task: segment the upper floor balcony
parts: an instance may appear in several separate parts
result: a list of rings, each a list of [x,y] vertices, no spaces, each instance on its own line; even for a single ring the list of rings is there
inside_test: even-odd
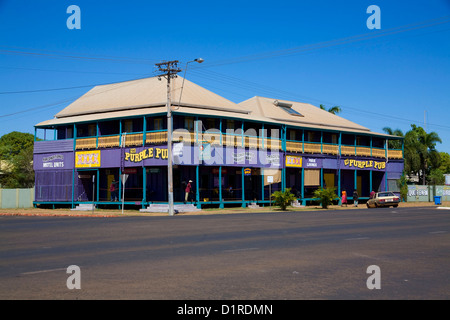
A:
[[[321,131],[305,128],[292,128],[286,126],[254,123],[236,120],[214,119],[206,119],[202,121],[194,121],[194,117],[179,116],[174,118],[174,131],[172,137],[174,143],[183,142],[190,145],[210,143],[212,146],[235,147],[254,149],[274,150],[291,153],[339,156],[350,156],[392,159],[403,159],[403,152],[400,139],[397,144],[389,145],[385,136],[379,135]],[[127,147],[136,147],[148,145],[165,145],[168,141],[167,123],[163,115],[156,117],[146,117],[130,119],[115,120],[84,124],[68,125],[64,127],[53,128],[54,140],[73,141],[73,150],[88,150]]]

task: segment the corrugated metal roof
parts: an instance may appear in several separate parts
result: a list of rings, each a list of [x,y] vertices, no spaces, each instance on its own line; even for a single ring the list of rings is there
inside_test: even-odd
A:
[[[167,96],[167,83],[163,78],[160,82],[157,77],[136,80],[105,85],[95,87],[54,116],[58,118],[117,111],[136,109],[141,109],[147,107],[166,106]],[[182,94],[180,102],[180,96],[183,77],[178,77],[171,80],[172,84],[171,95],[172,105],[184,105],[195,106],[201,108],[211,108],[217,110],[230,110],[238,112],[245,111],[242,107],[206,89],[195,84],[188,80],[184,82]]]
[[[347,130],[365,131],[370,132],[370,129],[367,128],[317,107],[310,104],[292,101],[277,99],[256,96],[238,104],[244,108],[252,111],[252,116],[256,116],[256,115],[294,126],[312,126],[316,128],[326,128],[332,130]],[[294,110],[296,114],[292,112],[287,112],[290,108]]]

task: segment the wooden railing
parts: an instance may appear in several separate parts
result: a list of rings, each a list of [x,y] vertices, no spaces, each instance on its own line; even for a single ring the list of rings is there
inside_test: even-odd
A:
[[[97,146],[97,138],[93,137],[95,138],[82,138],[76,139],[76,147],[75,145],[76,150],[93,149],[95,149]]]
[[[108,148],[119,147],[120,145],[120,136],[116,135],[117,136],[102,136],[98,137],[98,148]]]
[[[146,143],[151,144],[162,144],[167,143],[168,138],[167,137],[167,131],[159,131],[155,132],[150,132],[146,133]]]
[[[273,138],[263,138],[251,136],[233,135],[229,135],[217,133],[204,133],[198,136],[200,140],[198,142],[207,142],[213,145],[251,148],[255,149],[282,150],[282,140]],[[335,144],[319,143],[313,143],[294,141],[286,141],[286,152],[297,153],[322,154],[339,155],[339,145]],[[82,138],[76,139],[76,150],[81,150],[103,148],[109,148],[120,147],[120,135],[115,135],[111,136],[105,136]],[[341,145],[340,148],[342,156],[352,156],[367,157],[386,158],[386,150],[383,148]],[[155,145],[167,143],[167,131],[156,131],[145,133],[145,143]],[[190,144],[196,143],[198,135],[194,132],[175,132],[173,138],[173,142],[184,142]],[[126,147],[137,146],[142,146],[144,143],[144,133],[126,134]],[[397,150],[389,149],[387,153],[389,159],[403,159],[403,154],[402,150]]]

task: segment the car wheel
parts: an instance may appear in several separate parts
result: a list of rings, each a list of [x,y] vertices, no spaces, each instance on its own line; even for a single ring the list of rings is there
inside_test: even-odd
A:
[[[398,203],[397,205],[393,205],[394,208],[397,208],[398,207]]]

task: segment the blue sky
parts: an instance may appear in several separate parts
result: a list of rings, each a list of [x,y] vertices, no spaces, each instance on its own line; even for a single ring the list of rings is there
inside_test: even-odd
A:
[[[450,153],[450,0],[408,1],[365,0],[339,1],[158,1],[10,0],[0,0],[0,136],[13,131],[34,133],[33,125],[48,119],[91,88],[59,89],[115,82],[156,75],[155,63],[165,60],[178,60],[183,64],[198,57],[205,59],[204,64],[189,64],[186,78],[234,102],[240,102],[256,95],[329,106],[338,105],[344,110],[340,115],[379,133],[386,126],[406,132],[412,123],[438,133],[444,142],[437,145],[438,150]],[[81,8],[81,30],[68,30],[66,23],[70,15],[66,11],[71,4]],[[369,30],[366,23],[371,14],[365,12],[370,5],[377,5],[381,10],[381,29]]]

